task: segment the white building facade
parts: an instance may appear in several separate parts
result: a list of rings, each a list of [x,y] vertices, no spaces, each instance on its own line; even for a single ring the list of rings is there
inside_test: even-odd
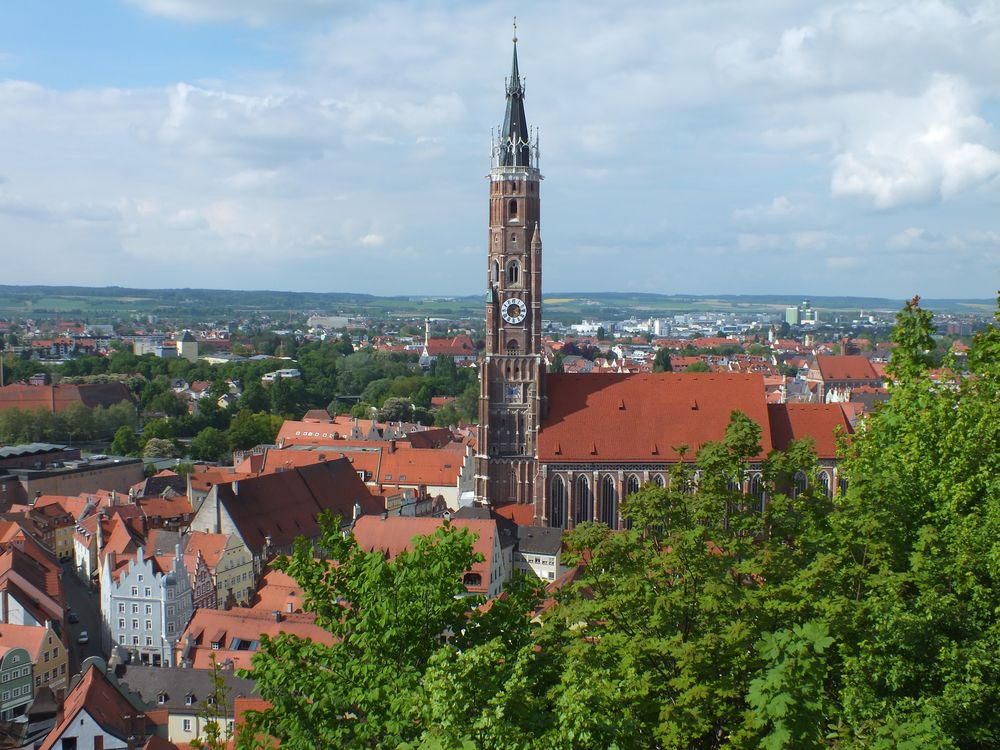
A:
[[[107,653],[116,645],[130,652],[134,661],[155,666],[173,666],[176,645],[193,612],[193,598],[190,580],[179,545],[171,559],[169,569],[162,569],[153,557],[146,558],[142,547],[124,568],[119,570],[117,578],[112,575],[112,564],[103,564],[101,578],[102,643]]]

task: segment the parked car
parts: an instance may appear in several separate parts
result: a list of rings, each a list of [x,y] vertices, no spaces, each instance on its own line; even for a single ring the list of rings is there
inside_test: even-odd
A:
[[[68,614],[68,619],[67,617],[69,623],[74,624],[79,623],[79,617],[77,613],[71,610]]]
[[[87,629],[80,632],[77,640],[79,644],[85,644],[89,643],[89,637]]]

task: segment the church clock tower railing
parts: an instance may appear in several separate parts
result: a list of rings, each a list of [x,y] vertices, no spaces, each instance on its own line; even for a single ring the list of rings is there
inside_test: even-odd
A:
[[[516,27],[511,75],[506,84],[506,109],[503,123],[493,136],[491,154],[486,312],[486,350],[480,372],[479,429],[475,496],[480,503],[534,502],[538,428],[545,406],[544,381],[544,359],[541,341],[541,289],[542,247],[540,229],[540,182],[538,138],[528,127],[524,109],[524,86],[518,70]]]

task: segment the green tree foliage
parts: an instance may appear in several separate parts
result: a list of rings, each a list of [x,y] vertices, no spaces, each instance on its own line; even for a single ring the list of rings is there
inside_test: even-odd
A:
[[[302,588],[305,609],[315,613],[318,624],[332,632],[336,642],[331,647],[283,634],[271,639],[265,635],[252,663],[259,694],[274,705],[269,711],[248,714],[246,728],[238,737],[239,747],[251,747],[257,734],[272,736],[288,749],[327,747],[453,747],[472,742],[475,747],[506,747],[531,734],[532,723],[540,719],[533,698],[522,690],[537,683],[545,660],[534,652],[529,612],[538,600],[529,586],[513,584],[508,598],[485,611],[468,609],[477,600],[464,597],[463,575],[479,558],[473,551],[473,536],[466,530],[445,524],[429,537],[415,538],[413,548],[390,561],[380,552],[366,553],[328,516],[322,516],[321,557],[312,544],[300,539],[291,558],[281,558],[274,566],[294,577]]]
[[[136,455],[139,450],[139,441],[133,428],[129,426],[122,426],[116,431],[109,450],[113,455],[126,456]]]
[[[411,403],[408,399],[399,397],[393,397],[385,400],[382,407],[378,411],[377,417],[379,421],[408,421],[412,419],[413,412],[413,408]]]
[[[235,416],[230,425],[228,432],[229,446],[231,450],[247,450],[261,444],[273,444],[283,421],[281,417],[268,414],[256,414],[244,408]]]
[[[175,458],[180,457],[180,452],[171,440],[160,438],[151,438],[145,442],[143,450],[143,457],[148,459],[165,458]]]
[[[203,461],[218,462],[226,460],[231,454],[228,437],[225,432],[213,427],[207,427],[202,430],[192,439],[190,447],[190,454],[192,458]]]
[[[707,362],[702,360],[693,363],[685,368],[685,372],[700,373],[706,373],[711,371],[711,369]]]
[[[653,363],[653,372],[673,372],[672,367],[669,350],[665,348],[661,348],[656,351]]]

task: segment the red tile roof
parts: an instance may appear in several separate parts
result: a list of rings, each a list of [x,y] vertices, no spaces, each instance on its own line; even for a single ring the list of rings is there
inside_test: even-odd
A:
[[[369,551],[382,551],[390,560],[404,551],[412,549],[414,537],[431,535],[446,522],[442,518],[410,517],[395,516],[386,518],[378,516],[365,516],[358,519],[353,530],[355,538],[362,549]],[[486,594],[491,580],[492,559],[496,532],[496,522],[491,520],[469,519],[454,519],[450,522],[457,528],[466,528],[478,536],[473,545],[474,551],[483,555],[483,561],[473,565],[470,572],[479,573],[481,585],[467,587],[470,592]]]
[[[677,448],[682,445],[690,446],[686,458],[692,461],[698,448],[706,442],[722,439],[733,410],[739,410],[761,426],[764,453],[772,445],[762,376],[758,374],[701,373],[641,373],[628,375],[614,374],[552,374],[548,376],[549,410],[542,423],[538,441],[539,460],[547,462],[642,462],[679,460]]]
[[[16,384],[0,387],[0,410],[9,409],[38,409],[53,410],[58,412],[64,410],[73,404],[82,404],[89,407],[108,406],[123,401],[131,401],[131,396],[124,384],[115,382],[100,384],[79,384],[40,385]]]
[[[66,731],[75,723],[80,711],[85,710],[100,726],[106,732],[124,740],[139,728],[134,724],[135,719],[125,720],[126,715],[132,717],[138,712],[97,667],[91,665],[81,680],[67,695],[64,702],[62,718],[47,736],[41,746],[40,750],[52,750]]]
[[[853,431],[849,420],[840,404],[812,404],[790,403],[768,405],[774,448],[781,450],[786,448],[791,440],[798,440],[809,437],[813,439],[817,456],[821,459],[837,458],[835,433],[839,427],[847,435]]]
[[[859,355],[843,355],[839,356],[827,355],[816,355],[816,365],[821,377],[825,381],[864,380],[876,380],[881,379],[872,364],[866,357]]]

